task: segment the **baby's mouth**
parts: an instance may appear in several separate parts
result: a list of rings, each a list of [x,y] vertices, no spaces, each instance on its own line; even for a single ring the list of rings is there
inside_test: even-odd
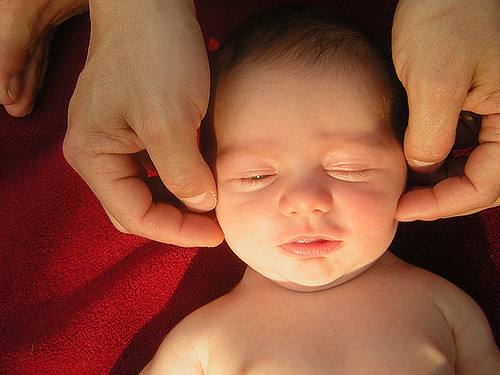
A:
[[[336,250],[342,245],[343,241],[322,237],[299,236],[286,243],[279,246],[282,251],[288,255],[297,256],[303,258],[326,257]]]
[[[318,240],[314,240],[310,238],[301,238],[294,242],[291,243],[307,243],[322,242],[327,241],[322,239]]]

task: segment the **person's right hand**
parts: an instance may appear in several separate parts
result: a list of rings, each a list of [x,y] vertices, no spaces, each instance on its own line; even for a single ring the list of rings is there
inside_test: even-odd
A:
[[[215,246],[222,242],[223,234],[218,224],[206,216],[194,213],[184,213],[171,205],[153,200],[153,195],[144,181],[144,171],[134,154],[146,150],[166,187],[188,207],[199,212],[212,210],[216,203],[216,185],[212,174],[197,148],[197,130],[208,107],[210,77],[207,54],[192,0],[151,0],[143,1],[121,0],[119,6],[112,1],[90,0],[91,36],[87,59],[69,106],[68,129],[63,146],[65,158],[87,183],[99,199],[116,228],[121,231],[180,246]]]

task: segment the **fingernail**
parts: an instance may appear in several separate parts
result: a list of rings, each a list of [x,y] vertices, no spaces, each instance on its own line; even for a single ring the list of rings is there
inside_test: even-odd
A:
[[[23,82],[23,78],[22,74],[17,76],[11,77],[8,88],[8,94],[14,103],[22,94]]]
[[[398,217],[397,220],[399,222],[410,222],[415,221],[417,220],[416,216],[401,216],[403,217]]]
[[[443,160],[439,162],[429,162],[421,161],[413,159],[408,159],[407,161],[410,167],[419,173],[432,173],[439,169],[444,162],[444,160]]]
[[[413,165],[411,166],[421,167],[425,167],[436,164],[436,162],[426,162],[413,159],[408,159],[408,164]]]
[[[188,208],[194,212],[204,212],[209,211],[215,208],[217,200],[216,193],[208,191],[197,196],[189,198],[182,198],[181,200]]]

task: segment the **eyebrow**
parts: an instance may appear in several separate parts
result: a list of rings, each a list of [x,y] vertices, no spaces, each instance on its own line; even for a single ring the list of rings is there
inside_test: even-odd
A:
[[[389,146],[385,143],[367,136],[362,136],[354,138],[350,138],[338,136],[333,136],[325,132],[326,133],[320,133],[317,138],[323,141],[328,147],[325,146],[325,154],[329,154],[332,153],[331,148],[333,148],[340,152],[354,148],[365,151],[367,153],[374,153]],[[262,139],[243,146],[239,146],[236,144],[226,146],[219,150],[217,154],[217,159],[221,160],[228,159],[236,155],[239,157],[246,156],[255,156],[255,150],[271,155],[279,153],[279,142],[267,139]]]
[[[269,142],[269,140],[264,140],[262,141],[256,141],[249,144],[245,144],[244,146],[239,146],[236,144],[232,144],[218,150],[217,155],[217,159],[221,160],[223,159],[227,159],[235,155],[242,156],[246,155],[251,156],[255,156],[255,150],[264,151],[272,154],[274,152],[279,148],[276,142]]]

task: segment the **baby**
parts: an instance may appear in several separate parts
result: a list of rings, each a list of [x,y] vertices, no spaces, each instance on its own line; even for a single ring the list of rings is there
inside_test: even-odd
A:
[[[484,314],[474,301],[455,286],[438,276],[404,262],[387,250],[396,232],[395,209],[406,183],[406,165],[401,144],[401,107],[395,78],[389,65],[366,37],[325,9],[305,6],[286,6],[266,11],[251,18],[220,52],[216,64],[208,128],[212,127],[213,153],[207,157],[213,164],[218,186],[217,217],[229,246],[248,266],[241,281],[231,292],[192,313],[170,332],[142,374],[286,374],[405,374],[470,374],[475,375],[500,374],[500,356]]]

